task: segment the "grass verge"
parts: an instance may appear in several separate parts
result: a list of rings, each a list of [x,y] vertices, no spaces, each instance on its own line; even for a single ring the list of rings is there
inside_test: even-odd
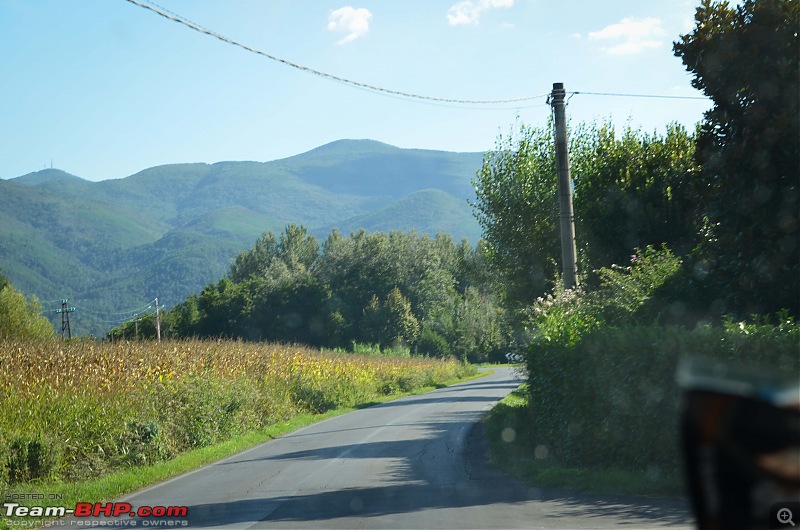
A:
[[[678,472],[668,477],[655,470],[633,471],[614,468],[596,469],[569,467],[553,460],[546,446],[534,444],[535,437],[529,426],[528,395],[527,385],[522,385],[493,408],[483,421],[493,463],[504,472],[539,488],[554,488],[598,494],[615,494],[641,496],[679,497],[685,494],[682,476]]]
[[[422,394],[436,389],[490,375],[491,371],[482,371],[470,376],[446,381],[441,384],[416,389],[412,391],[383,396],[353,407],[340,407],[320,414],[308,413],[299,414],[289,420],[277,423],[265,429],[244,434],[216,444],[184,453],[168,461],[149,466],[133,467],[106,475],[97,479],[72,482],[41,481],[17,484],[5,492],[6,498],[4,502],[15,502],[23,506],[66,506],[73,509],[77,502],[104,502],[120,498],[128,494],[210,464],[304,427],[333,417],[412,395]],[[0,529],[17,527],[4,518],[0,518]]]

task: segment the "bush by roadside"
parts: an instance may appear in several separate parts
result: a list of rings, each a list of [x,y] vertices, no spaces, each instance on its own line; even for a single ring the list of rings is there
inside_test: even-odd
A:
[[[560,462],[595,468],[610,466],[656,474],[668,474],[681,467],[678,445],[678,421],[680,394],[675,376],[679,359],[700,356],[727,364],[768,368],[787,375],[800,373],[800,326],[788,322],[781,326],[732,325],[725,327],[701,327],[690,331],[683,328],[651,325],[603,328],[589,332],[573,345],[552,346],[544,350],[531,350],[527,362],[530,390],[529,412],[534,445],[542,445]]]
[[[665,247],[637,250],[627,267],[616,266],[596,272],[599,286],[591,290],[558,291],[537,301],[528,314],[532,338],[525,357],[528,376],[528,451],[544,453],[561,465],[589,470],[625,470],[671,481],[682,466],[678,449],[679,389],[675,378],[680,359],[702,357],[725,365],[761,368],[785,374],[800,374],[800,326],[785,312],[769,318],[754,318],[752,322],[728,320],[721,325],[700,324],[691,328],[659,324],[659,314],[681,304],[673,298],[681,294],[673,285],[682,278],[682,262]]]

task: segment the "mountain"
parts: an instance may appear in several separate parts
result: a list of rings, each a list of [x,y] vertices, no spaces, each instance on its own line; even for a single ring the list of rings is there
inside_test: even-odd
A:
[[[481,231],[467,202],[438,189],[425,189],[410,194],[368,213],[352,217],[331,225],[313,231],[317,237],[324,237],[335,227],[342,233],[347,234],[365,227],[368,231],[415,230],[423,233],[434,234],[438,232],[450,233],[457,241],[465,237],[474,244],[481,236]]]
[[[264,231],[280,232],[288,223],[303,224],[322,241],[335,226],[344,234],[363,228],[368,231],[415,230],[432,235],[439,231],[476,243],[481,233],[467,201],[475,196],[471,181],[482,162],[482,153],[457,153],[399,148],[369,140],[340,140],[295,156],[270,162],[234,162],[173,164],[150,168],[122,179],[91,182],[57,169],[47,169],[0,182],[0,268],[18,289],[41,298],[45,310],[59,307],[63,297],[78,309],[72,318],[75,334],[102,334],[157,298],[167,308],[226,274],[231,261],[239,251],[249,249]]]
[[[13,180],[30,185],[47,187],[50,186],[59,187],[63,185],[80,185],[81,183],[90,184],[85,180],[58,169],[51,168],[24,175]]]

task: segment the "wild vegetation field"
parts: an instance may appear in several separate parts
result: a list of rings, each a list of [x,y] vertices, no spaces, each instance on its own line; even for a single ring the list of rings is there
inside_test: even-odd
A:
[[[383,395],[437,385],[475,372],[473,367],[456,361],[324,353],[302,346],[224,341],[123,342],[111,343],[88,340],[25,342],[0,338],[0,489],[35,480],[78,480],[96,477],[117,469],[163,461],[191,449],[209,445],[241,433],[265,427],[304,412],[321,412],[337,407],[367,403]]]

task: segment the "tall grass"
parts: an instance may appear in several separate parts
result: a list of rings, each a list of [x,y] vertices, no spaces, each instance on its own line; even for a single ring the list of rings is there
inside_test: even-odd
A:
[[[34,343],[0,340],[0,491],[15,483],[42,480],[78,480],[99,476],[111,470],[166,460],[190,449],[212,444],[237,434],[267,426],[304,412],[321,412],[340,406],[351,406],[370,401],[383,394],[437,384],[466,375],[475,369],[458,362],[427,359],[328,354],[300,346],[222,341],[137,342],[113,344],[79,340],[66,343],[47,341]]]

